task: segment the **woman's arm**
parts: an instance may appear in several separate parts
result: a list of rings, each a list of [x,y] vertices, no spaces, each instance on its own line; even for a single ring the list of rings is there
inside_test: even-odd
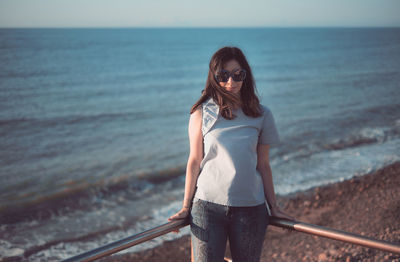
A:
[[[266,145],[258,144],[257,149],[257,168],[262,178],[265,195],[266,200],[271,211],[271,215],[274,216],[293,220],[294,218],[282,212],[279,208],[276,202],[276,198],[273,183],[272,173],[269,161],[269,149],[270,147],[267,143]]]
[[[189,213],[190,208],[192,200],[195,190],[197,180],[200,170],[200,164],[203,158],[203,138],[201,129],[202,121],[202,112],[200,106],[195,112],[191,114],[189,122],[188,132],[189,134],[190,152],[187,164],[186,172],[185,187],[185,191],[184,195],[183,206],[181,210],[177,213],[169,218],[168,220],[181,219],[186,217]]]

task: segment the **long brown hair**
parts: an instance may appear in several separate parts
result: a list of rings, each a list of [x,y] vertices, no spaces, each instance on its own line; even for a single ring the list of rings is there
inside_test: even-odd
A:
[[[256,88],[255,83],[251,69],[243,52],[238,47],[223,47],[216,52],[212,57],[209,64],[209,69],[208,76],[205,87],[200,98],[191,108],[190,113],[192,113],[204,102],[211,97],[220,108],[221,115],[226,119],[232,119],[236,117],[231,110],[240,106],[241,106],[245,115],[252,117],[258,117],[262,115],[259,100],[256,94]],[[222,69],[225,64],[231,60],[235,60],[240,64],[241,68],[246,70],[246,77],[242,85],[240,92],[240,98],[231,93],[220,86],[214,77],[215,73]]]

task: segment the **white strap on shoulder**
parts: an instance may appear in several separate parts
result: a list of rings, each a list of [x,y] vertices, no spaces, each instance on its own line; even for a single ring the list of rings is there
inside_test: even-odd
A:
[[[214,101],[211,97],[207,101],[202,104],[202,129],[203,137],[208,133],[215,123],[217,121],[219,112],[219,107]]]

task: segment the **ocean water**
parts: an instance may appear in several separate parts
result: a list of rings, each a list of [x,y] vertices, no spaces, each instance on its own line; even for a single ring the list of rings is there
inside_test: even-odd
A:
[[[217,49],[228,44],[242,48],[252,67],[261,101],[271,109],[274,115],[282,143],[271,150],[271,162],[276,192],[282,195],[367,173],[400,159],[400,28],[296,28],[200,29],[0,29],[0,257],[16,257],[20,260],[47,261],[64,259],[107,243],[167,222],[167,217],[179,210],[183,196],[185,167],[188,154],[187,126],[190,108],[204,87],[210,58]],[[169,234],[125,251],[133,252],[188,233],[187,228],[179,234]]]

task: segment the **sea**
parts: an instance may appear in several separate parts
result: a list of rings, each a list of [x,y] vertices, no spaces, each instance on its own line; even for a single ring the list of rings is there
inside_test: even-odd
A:
[[[400,160],[400,28],[80,28],[0,29],[0,257],[16,261],[59,261],[165,223],[168,217],[180,209],[183,199],[186,163],[189,151],[187,128],[190,108],[196,102],[205,86],[209,61],[214,52],[224,46],[237,46],[243,50],[252,68],[261,102],[272,110],[281,140],[279,145],[271,149],[270,160],[276,193],[281,196],[365,174]],[[178,234],[170,233],[122,252],[137,252],[189,233],[187,226]]]

